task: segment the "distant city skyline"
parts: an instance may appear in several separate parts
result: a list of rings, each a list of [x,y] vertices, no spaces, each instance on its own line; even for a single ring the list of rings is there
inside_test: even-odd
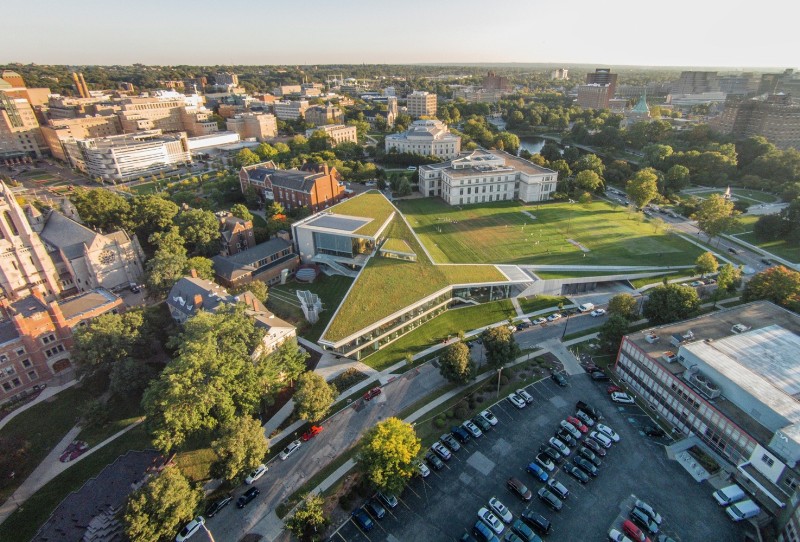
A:
[[[232,0],[226,3],[198,0],[190,3],[141,0],[133,4],[116,1],[80,0],[74,3],[47,0],[6,5],[0,63],[207,65],[311,64],[518,63],[729,67],[800,67],[800,40],[784,2],[765,0],[756,4],[735,0],[724,4],[679,0],[665,5],[622,0],[560,3],[537,0],[511,0],[488,8],[485,2],[474,0],[447,1],[411,0],[390,5],[360,0],[332,4],[318,0],[255,4],[242,0]]]

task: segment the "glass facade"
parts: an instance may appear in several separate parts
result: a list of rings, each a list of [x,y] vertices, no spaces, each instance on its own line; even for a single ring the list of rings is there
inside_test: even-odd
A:
[[[358,254],[364,254],[373,252],[376,246],[375,241],[370,239],[332,234],[314,231],[313,237],[315,252],[325,254],[342,257],[351,258]]]

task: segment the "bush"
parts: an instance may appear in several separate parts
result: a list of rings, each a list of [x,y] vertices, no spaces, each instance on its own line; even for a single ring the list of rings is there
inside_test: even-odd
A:
[[[354,368],[349,368],[332,380],[331,383],[336,389],[338,393],[342,393],[360,382],[368,378],[368,376]]]
[[[451,419],[455,417],[454,410],[451,409],[446,412],[446,417]]]
[[[446,426],[447,424],[446,418],[442,415],[438,416],[434,419],[434,424],[436,428],[440,429]]]
[[[459,420],[468,418],[469,413],[469,409],[466,404],[461,404],[456,407],[454,414],[454,417]]]

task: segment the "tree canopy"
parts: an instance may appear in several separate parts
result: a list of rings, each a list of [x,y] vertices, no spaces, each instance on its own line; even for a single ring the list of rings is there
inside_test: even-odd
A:
[[[371,484],[378,489],[394,494],[399,494],[407,481],[415,472],[414,461],[420,450],[421,444],[412,426],[395,417],[390,417],[368,430],[362,439],[361,449],[357,460],[359,467]]]
[[[613,296],[609,301],[607,310],[610,315],[618,315],[628,320],[632,320],[636,316],[638,308],[638,304],[637,300],[632,294],[622,293]]]
[[[658,176],[656,172],[653,168],[644,168],[636,173],[628,182],[626,186],[626,191],[629,199],[640,209],[644,207],[658,196]]]
[[[488,364],[496,368],[502,367],[514,361],[520,354],[520,349],[516,342],[512,331],[506,325],[502,325],[486,329],[481,335],[485,353]]]
[[[323,497],[317,494],[309,494],[304,497],[302,502],[298,506],[293,516],[287,520],[286,524],[288,528],[297,538],[303,542],[315,542],[322,539],[325,527],[329,522],[323,507],[325,502]]]
[[[648,291],[648,297],[643,306],[643,315],[653,324],[664,324],[685,319],[691,316],[699,309],[700,303],[699,298],[695,289],[687,286],[676,284],[667,284],[656,287]]]
[[[460,384],[465,384],[475,377],[475,365],[470,356],[470,350],[464,342],[456,342],[446,347],[439,359],[440,368],[440,374],[449,381]]]
[[[175,221],[184,240],[188,251],[195,255],[212,255],[219,250],[219,222],[213,212],[201,209],[189,209],[182,212],[176,217]]]
[[[324,418],[335,399],[338,391],[332,386],[328,384],[322,376],[312,371],[308,371],[301,375],[298,380],[295,393],[293,397],[298,416],[305,421],[316,422]]]
[[[784,266],[774,266],[759,273],[752,277],[745,286],[742,298],[746,302],[760,299],[765,299],[795,311],[800,311],[800,272],[794,271]]]
[[[622,338],[628,331],[629,320],[617,313],[611,313],[600,329],[597,339],[601,349],[608,354],[616,354],[619,348]]]
[[[231,418],[220,426],[218,438],[213,441],[211,447],[217,457],[211,468],[212,476],[229,481],[241,481],[247,473],[262,463],[268,451],[268,442],[264,434],[264,430],[258,420],[248,415]]]
[[[734,216],[734,203],[717,194],[713,194],[701,202],[693,218],[697,220],[698,228],[706,234],[711,239],[732,228],[736,223]]]
[[[105,189],[77,189],[71,194],[70,201],[75,207],[83,222],[90,227],[95,227],[107,232],[121,229],[127,226],[130,212],[130,205],[124,197]]]
[[[707,251],[700,255],[695,262],[695,271],[703,276],[707,274],[715,272],[717,269],[719,264],[713,253]]]

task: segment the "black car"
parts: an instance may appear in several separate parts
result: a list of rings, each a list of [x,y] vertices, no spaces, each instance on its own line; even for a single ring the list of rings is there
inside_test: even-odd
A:
[[[521,500],[526,501],[530,501],[532,497],[532,493],[527,487],[526,485],[516,478],[512,477],[507,480],[507,487],[517,495]]]
[[[233,498],[231,494],[229,494],[224,497],[217,500],[209,504],[205,512],[205,516],[208,518],[212,517],[215,515],[228,504],[232,501]]]
[[[649,426],[644,429],[644,434],[651,437],[662,437],[666,434],[664,430],[657,426]]]
[[[441,469],[445,466],[443,461],[434,453],[431,451],[425,455],[425,459],[432,468],[437,471]]]
[[[555,463],[559,464],[563,459],[562,454],[558,451],[552,447],[548,445],[542,445],[539,449],[540,452],[542,452],[552,459]]]
[[[563,466],[563,470],[565,471],[576,479],[583,484],[586,484],[589,480],[589,476],[581,469],[578,466],[568,463]]]
[[[576,409],[582,411],[586,413],[590,416],[596,421],[602,419],[599,411],[588,404],[582,401],[578,401],[576,404]]]
[[[386,514],[386,510],[374,497],[365,504],[364,509],[374,518],[379,520],[384,518]]]
[[[595,440],[588,438],[583,442],[586,447],[590,449],[596,454],[601,457],[605,457],[607,452],[605,448],[599,444]]]
[[[560,511],[563,506],[563,501],[557,497],[554,493],[542,486],[537,493],[540,499],[548,506],[555,511]]]
[[[237,508],[242,508],[253,500],[257,496],[260,494],[260,490],[256,487],[252,487],[249,489],[237,499]]]
[[[482,416],[479,415],[474,417],[471,421],[480,428],[482,432],[486,433],[491,430],[493,426]]]
[[[520,518],[527,524],[540,534],[546,535],[551,532],[552,527],[551,522],[543,516],[535,512],[526,510],[520,514]]]
[[[595,477],[599,474],[596,466],[585,458],[579,456],[573,457],[573,462],[585,472],[593,477]]]
[[[601,371],[594,371],[590,375],[593,380],[598,381],[607,381],[609,380],[609,376],[605,373]]]
[[[453,436],[449,434],[444,434],[440,436],[440,441],[449,449],[453,452],[457,452],[462,448]]]
[[[586,447],[582,447],[577,451],[580,455],[593,463],[594,465],[599,467],[602,463],[602,461],[599,457]]]
[[[562,428],[559,429],[555,434],[556,437],[564,443],[567,447],[572,448],[577,445],[577,441],[569,432]]]
[[[556,372],[551,375],[551,379],[557,384],[562,387],[566,387],[568,384],[567,380],[564,376],[564,375],[558,372]]]
[[[763,257],[760,261],[765,265],[769,266],[773,265],[773,262],[771,260],[764,258]]]
[[[462,443],[464,443],[470,440],[470,435],[463,427],[459,426],[452,426],[451,429],[451,433],[456,439]]]

